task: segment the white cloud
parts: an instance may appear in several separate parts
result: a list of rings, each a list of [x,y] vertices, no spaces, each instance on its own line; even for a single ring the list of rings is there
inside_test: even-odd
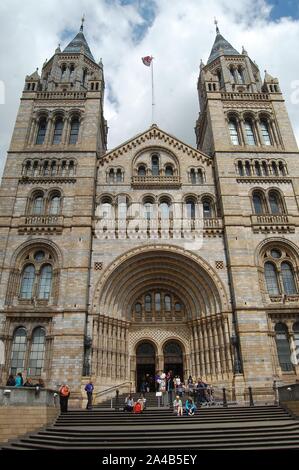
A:
[[[200,59],[207,60],[215,37],[214,14],[218,19],[221,32],[238,51],[244,45],[250,56],[259,66],[262,73],[265,68],[272,75],[279,78],[296,135],[299,137],[299,121],[298,104],[291,104],[292,82],[299,79],[299,63],[296,59],[296,46],[299,42],[299,23],[287,18],[275,23],[268,19],[269,8],[264,0],[241,0],[234,2],[227,0],[156,0],[156,15],[153,23],[139,43],[134,42],[134,27],[144,24],[138,0],[122,7],[119,0],[83,0],[75,2],[70,0],[54,0],[50,2],[3,0],[0,5],[0,29],[1,33],[0,50],[0,80],[5,83],[6,103],[0,105],[0,172],[10,140],[25,76],[42,67],[44,60],[51,57],[65,30],[78,30],[82,13],[86,13],[85,34],[95,59],[103,58],[106,86],[105,115],[109,124],[108,146],[112,148],[148,127],[151,120],[150,70],[142,64],[141,57],[150,54],[154,56],[155,77],[156,121],[159,126],[190,144],[195,145],[194,126],[199,111],[196,86]],[[115,101],[109,102],[109,89]],[[67,45],[65,40],[61,48]]]

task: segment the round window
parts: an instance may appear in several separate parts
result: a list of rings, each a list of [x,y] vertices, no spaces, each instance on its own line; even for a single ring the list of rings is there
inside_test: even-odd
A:
[[[45,253],[42,251],[37,251],[34,256],[35,261],[37,261],[38,262],[43,260],[45,256]]]
[[[275,249],[274,249],[272,250],[271,251],[271,256],[274,258],[279,259],[281,256],[281,252],[279,250]]]

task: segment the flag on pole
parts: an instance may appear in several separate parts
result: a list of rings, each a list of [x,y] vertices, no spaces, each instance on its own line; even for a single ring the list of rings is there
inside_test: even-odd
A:
[[[142,57],[142,61],[144,65],[149,66],[150,66],[153,58],[152,56],[144,56],[146,57]]]

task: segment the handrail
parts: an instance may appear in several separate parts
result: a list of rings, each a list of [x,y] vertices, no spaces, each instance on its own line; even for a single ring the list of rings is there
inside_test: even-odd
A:
[[[125,385],[129,384],[132,385],[132,381],[127,381],[120,384],[110,387],[107,389],[101,391],[95,394],[95,399],[100,396],[104,395],[112,391],[117,390]]]

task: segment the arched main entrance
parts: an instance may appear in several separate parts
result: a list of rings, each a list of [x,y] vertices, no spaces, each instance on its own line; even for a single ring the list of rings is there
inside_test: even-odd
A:
[[[170,341],[165,344],[163,349],[164,359],[164,368],[165,372],[172,370],[174,376],[178,375],[183,381],[184,379],[183,354],[182,347],[177,341]]]
[[[144,341],[137,346],[136,351],[136,379],[137,391],[141,391],[142,384],[147,383],[150,388],[150,392],[155,390],[155,383],[154,381],[156,369],[156,352],[153,344],[148,341]]]

